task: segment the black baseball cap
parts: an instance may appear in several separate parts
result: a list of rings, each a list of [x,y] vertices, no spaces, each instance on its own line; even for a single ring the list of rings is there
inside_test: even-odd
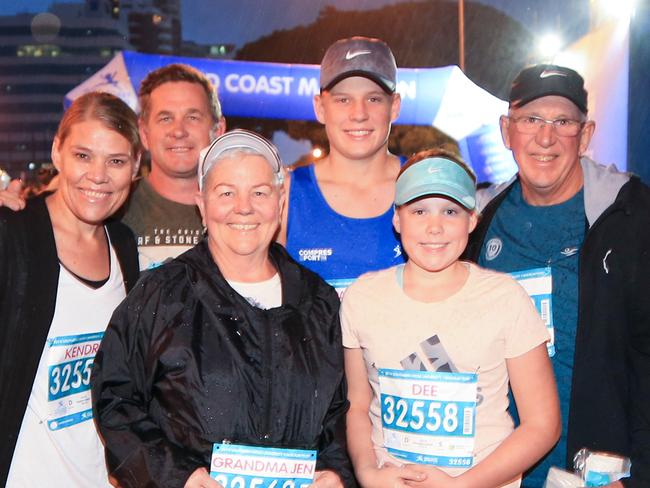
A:
[[[343,79],[354,76],[359,76],[367,78],[375,82],[386,92],[390,94],[394,93],[396,89],[396,82],[397,68],[394,56],[387,44],[379,39],[358,36],[337,41],[328,48],[321,62],[320,75],[320,85],[321,91],[329,90]]]
[[[580,74],[570,68],[549,64],[539,64],[523,69],[513,81],[509,98],[510,106],[514,108],[520,107],[538,98],[553,95],[560,96],[568,99],[574,103],[582,113],[587,114],[587,92],[584,87],[584,80]]]

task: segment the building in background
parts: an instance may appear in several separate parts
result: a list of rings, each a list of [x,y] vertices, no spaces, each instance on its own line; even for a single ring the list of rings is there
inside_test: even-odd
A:
[[[120,17],[127,27],[127,37],[135,50],[146,53],[179,54],[181,49],[182,40],[181,27],[180,0],[111,0]]]
[[[146,53],[212,58],[232,58],[235,50],[234,44],[200,44],[182,39],[181,0],[83,0],[77,3],[53,3],[48,12],[7,16],[0,16],[0,168],[6,169],[14,176],[34,176],[38,169],[50,162],[51,144],[62,113],[65,94],[105,66],[121,50],[134,50]],[[100,89],[117,81],[107,72],[96,87]]]
[[[54,3],[48,12],[36,15],[24,14],[0,17],[0,167],[5,167],[14,177],[28,169],[39,169],[42,163],[49,163],[52,140],[63,111],[63,100],[66,93],[106,64],[117,52],[131,47],[124,33],[124,24],[113,11],[114,1],[89,0],[84,3]],[[103,82],[112,83],[108,76]]]
[[[236,48],[235,44],[218,43],[214,44],[200,44],[193,41],[182,41],[180,56],[221,59],[232,59],[236,52]]]

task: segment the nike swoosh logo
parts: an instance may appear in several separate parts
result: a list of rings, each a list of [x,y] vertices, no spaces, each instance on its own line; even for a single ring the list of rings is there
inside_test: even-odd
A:
[[[561,76],[566,77],[567,75],[566,74],[559,71],[547,70],[545,70],[538,76],[542,79],[547,78],[553,76]]]
[[[372,53],[369,51],[364,51],[366,50],[362,51],[358,51],[354,52],[348,51],[345,56],[346,61],[347,60],[350,60],[355,58],[361,55],[370,54]]]

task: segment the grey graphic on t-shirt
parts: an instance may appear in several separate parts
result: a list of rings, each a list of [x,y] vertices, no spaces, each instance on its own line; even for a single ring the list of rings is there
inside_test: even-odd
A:
[[[400,361],[401,366],[406,370],[432,371],[446,373],[454,373],[459,372],[440,341],[438,335],[434,335],[419,344],[421,351],[431,367],[427,367],[418,354],[418,352],[413,352]],[[481,392],[481,387],[477,387],[477,405],[481,404],[483,400]]]
[[[451,359],[441,343],[438,336],[435,335],[420,343],[421,350],[429,364],[431,368],[427,368],[416,352],[411,353],[409,356],[399,362],[405,370],[414,370],[425,371],[432,370],[438,372],[459,372],[453,363]]]

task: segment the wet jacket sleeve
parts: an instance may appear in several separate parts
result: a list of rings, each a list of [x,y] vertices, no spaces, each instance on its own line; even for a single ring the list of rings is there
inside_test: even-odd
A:
[[[352,467],[347,451],[346,438],[346,414],[349,408],[349,403],[347,399],[347,383],[343,374],[334,394],[328,410],[323,422],[323,427],[319,442],[317,470],[330,470],[335,472],[339,475],[345,486],[349,488],[357,486]],[[340,368],[343,372],[343,350],[341,342],[341,331],[339,314],[335,313],[333,317],[330,332],[333,336],[333,340],[340,344]],[[338,297],[333,298],[338,302]],[[338,304],[335,308],[338,312]]]
[[[629,315],[631,331],[628,360],[628,373],[630,380],[630,389],[629,393],[630,405],[628,430],[630,439],[631,477],[621,481],[628,488],[646,488],[650,486],[650,301],[648,295],[650,288],[650,239],[646,239],[637,268],[635,289],[637,294],[630,302]]]
[[[104,442],[109,475],[117,480],[121,486],[126,488],[157,487],[182,487],[192,472],[204,464],[201,460],[169,441],[148,411],[155,372],[155,359],[151,359],[150,344],[159,297],[154,283],[145,284],[141,281],[122,304],[116,310],[107,329],[95,359],[92,378],[93,415]]]
[[[345,419],[349,404],[347,400],[347,389],[345,379],[343,378],[333,398],[327,415],[324,421],[322,434],[320,440],[319,451],[317,465],[317,470],[332,470],[338,474],[346,487],[357,487],[351,463],[347,452],[345,432]]]

